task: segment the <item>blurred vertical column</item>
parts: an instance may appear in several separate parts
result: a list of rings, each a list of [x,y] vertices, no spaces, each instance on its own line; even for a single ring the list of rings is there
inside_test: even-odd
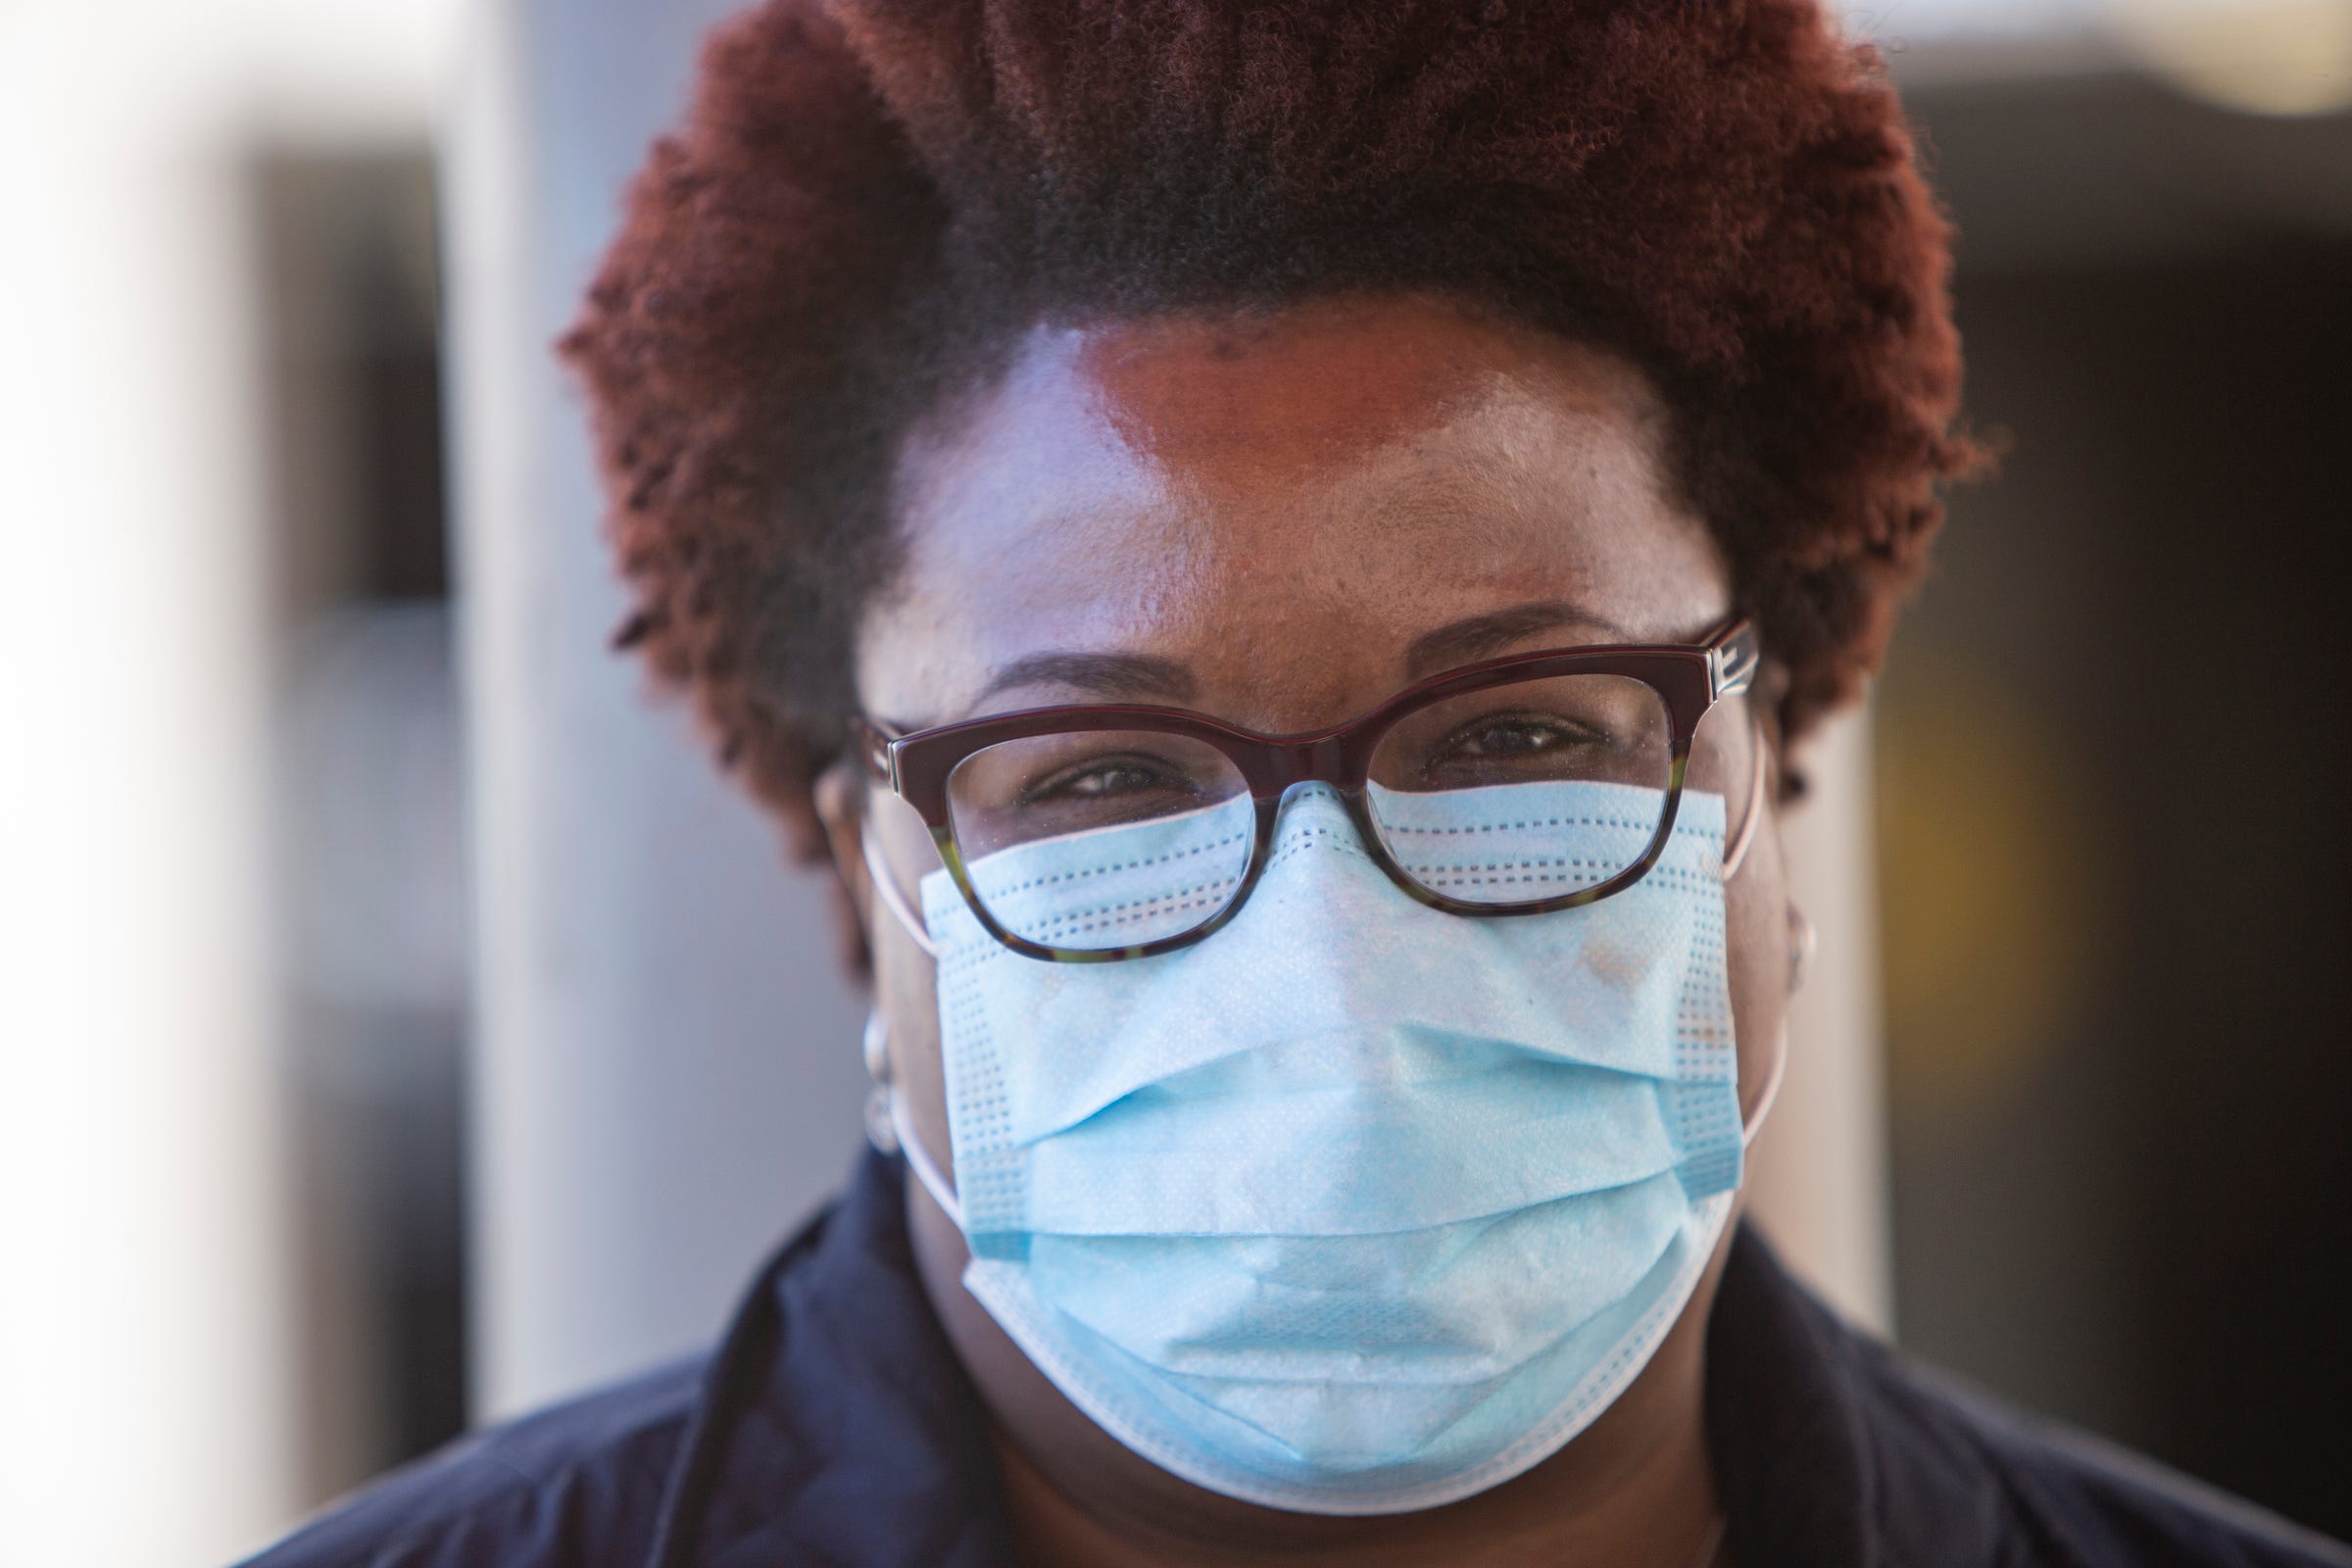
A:
[[[859,1132],[858,1004],[834,967],[820,888],[783,865],[778,836],[713,767],[679,708],[652,701],[638,666],[608,650],[625,604],[606,552],[581,410],[550,348],[571,316],[650,139],[677,116],[699,36],[730,0],[650,6],[625,0],[489,0],[474,7],[444,163],[461,669],[468,733],[477,979],[470,1177],[477,1416],[496,1416],[710,1341],[757,1261],[843,1173]]]
[[[1851,1319],[1886,1333],[1891,1326],[1892,1290],[1888,1225],[1874,809],[1869,717],[1865,710],[1834,720],[1800,755],[1810,796],[1783,819],[1791,898],[1817,931],[1817,948],[1804,986],[1791,1001],[1788,1022],[1788,1059],[1782,1093],[1753,1149],[1749,1209],[1788,1262]]]
[[[433,71],[439,13],[428,0],[120,0],[105,6],[0,6],[0,185],[9,205],[0,292],[14,307],[0,372],[0,460],[10,477],[4,538],[12,591],[0,631],[0,1562],[16,1568],[131,1568],[223,1561],[280,1526],[301,1506],[293,1252],[285,1209],[284,1033],[270,906],[278,838],[269,810],[275,620],[259,378],[250,161],[277,142],[368,141],[414,133]]]
[[[0,375],[0,459],[11,477],[4,536],[12,589],[0,643],[0,1564],[114,1568],[225,1559],[295,1507],[288,1338],[291,1281],[277,1199],[283,1172],[265,822],[269,644],[252,401],[241,396],[249,330],[233,152],[217,123],[166,91],[148,52],[109,42],[50,10],[0,20],[0,183],[13,216],[0,263],[0,295],[18,304]],[[113,93],[137,94],[151,110],[117,107]],[[99,58],[120,74],[102,80],[83,63]]]

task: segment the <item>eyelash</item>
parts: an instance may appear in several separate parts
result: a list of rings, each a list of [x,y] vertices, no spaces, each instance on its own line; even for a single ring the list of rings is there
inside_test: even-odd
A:
[[[1023,804],[1032,805],[1072,792],[1068,787],[1092,775],[1129,771],[1151,775],[1155,782],[1165,781],[1164,769],[1133,757],[1115,757],[1092,759],[1023,787],[1019,798]]]

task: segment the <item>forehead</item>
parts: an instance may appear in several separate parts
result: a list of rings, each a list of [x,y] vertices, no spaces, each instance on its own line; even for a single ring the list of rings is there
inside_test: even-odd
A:
[[[998,670],[1044,652],[1133,652],[1183,664],[1197,687],[1190,704],[1270,727],[1304,727],[1369,705],[1402,682],[1408,647],[1433,626],[1540,600],[1577,606],[1624,637],[1652,640],[1694,636],[1727,609],[1725,574],[1708,530],[1677,498],[1664,470],[1667,419],[1645,378],[1618,356],[1425,300],[1383,298],[1241,314],[1031,329],[996,380],[930,422],[907,443],[897,487],[906,545],[900,582],[868,612],[858,648],[861,698],[875,714],[925,724],[963,715]],[[998,708],[1068,698],[1013,692]],[[1592,630],[1551,643],[1614,640]]]

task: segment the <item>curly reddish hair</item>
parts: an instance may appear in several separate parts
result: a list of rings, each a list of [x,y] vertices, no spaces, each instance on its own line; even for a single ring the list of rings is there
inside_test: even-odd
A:
[[[1725,547],[1739,596],[1788,678],[1781,718],[1791,736],[1851,695],[1875,664],[1942,516],[1937,484],[1974,466],[1977,449],[1954,428],[1961,371],[1947,290],[1949,237],[1876,55],[1841,42],[1813,0],[769,0],[712,33],[684,126],[656,143],[564,351],[585,381],[612,509],[609,527],[638,607],[617,640],[641,647],[661,680],[690,691],[722,749],[814,856],[811,780],[837,755],[854,697],[850,652],[858,614],[894,566],[891,466],[906,429],[1033,321],[1284,302],[1348,290],[1427,291],[1625,353],[1652,375],[1673,413],[1673,473]]]

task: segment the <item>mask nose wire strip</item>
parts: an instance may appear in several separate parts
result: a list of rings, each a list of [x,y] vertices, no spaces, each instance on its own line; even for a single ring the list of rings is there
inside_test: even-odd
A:
[[[888,866],[883,862],[876,839],[870,831],[860,831],[862,854],[876,897],[897,919],[921,951],[936,960],[939,954],[938,946],[923,924],[907,905]]]
[[[1726,850],[1720,878],[1728,883],[1738,872],[1752,842],[1761,811],[1764,792],[1765,760],[1760,722],[1754,729],[1755,749],[1754,763],[1751,767],[1751,783],[1741,824]]]

